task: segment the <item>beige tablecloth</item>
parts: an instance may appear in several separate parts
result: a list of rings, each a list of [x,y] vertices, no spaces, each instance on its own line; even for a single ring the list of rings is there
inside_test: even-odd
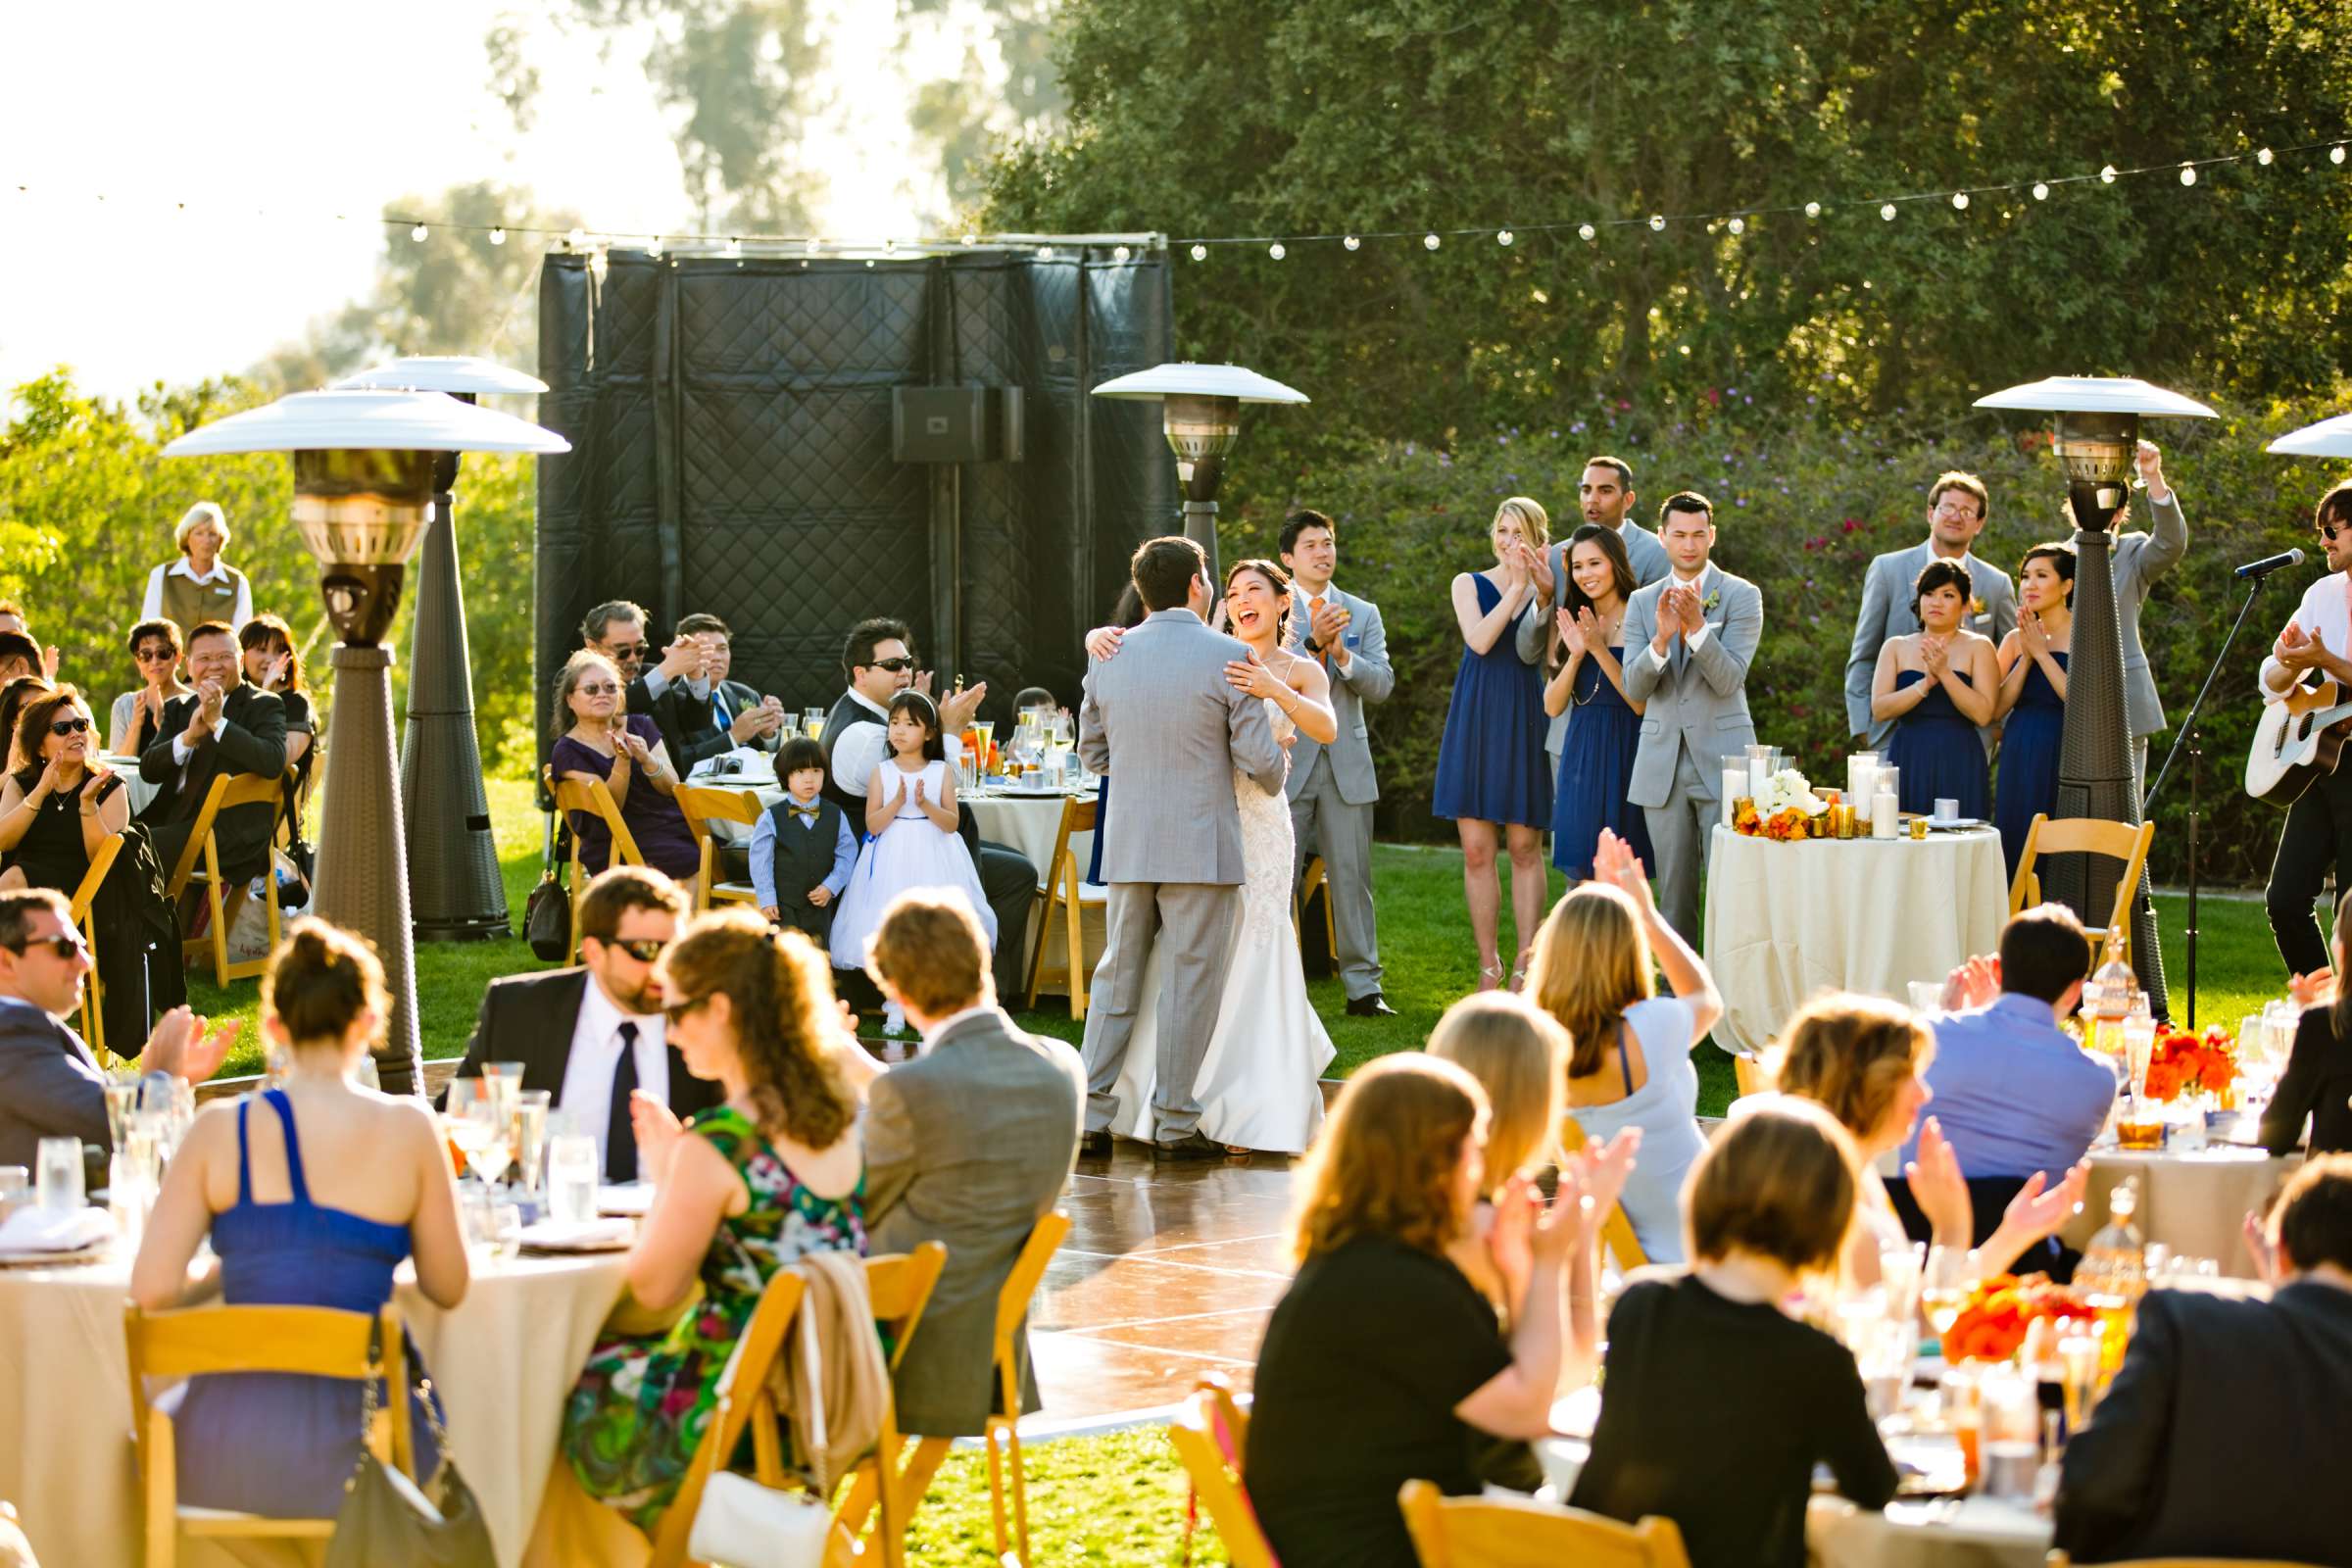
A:
[[[2164,1245],[2179,1256],[2216,1259],[2225,1277],[2252,1278],[2253,1265],[2240,1237],[2243,1217],[2250,1210],[2265,1210],[2297,1162],[2270,1156],[2263,1150],[2219,1146],[2191,1153],[2093,1151],[2091,1175],[2082,1211],[2062,1228],[2061,1239],[2079,1250],[2107,1219],[2109,1195],[2119,1182],[2137,1176],[2140,1201],[2132,1222],[2147,1243]]]
[[[1726,1014],[1714,1037],[1729,1049],[1759,1053],[1796,1009],[1820,991],[1847,990],[1907,1003],[1909,981],[1939,981],[1968,956],[1993,952],[2007,912],[2008,882],[1998,835],[1989,829],[1933,835],[1928,839],[1778,842],[1742,836],[1716,826],[1705,897],[1704,956],[1725,1001]]]
[[[127,1567],[141,1560],[141,1492],[134,1457],[122,1317],[129,1264],[127,1259],[74,1269],[0,1269],[0,1496],[13,1502],[41,1562],[86,1568]],[[525,1260],[475,1277],[461,1306],[446,1313],[423,1302],[405,1264],[396,1297],[444,1401],[453,1450],[489,1525],[502,1568],[520,1562],[555,1456],[565,1396],[621,1284],[622,1253]],[[224,1558],[185,1541],[179,1560],[194,1565]]]

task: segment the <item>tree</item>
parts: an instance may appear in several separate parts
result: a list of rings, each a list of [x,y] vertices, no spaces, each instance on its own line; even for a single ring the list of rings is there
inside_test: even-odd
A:
[[[1848,413],[1965,402],[1987,387],[2060,370],[2117,369],[2267,395],[2321,384],[2352,364],[2337,317],[2352,257],[2352,183],[2317,150],[2205,172],[2187,188],[2169,170],[2182,160],[2338,133],[2352,113],[2352,7],[2339,0],[2119,5],[2112,0],[1862,0],[1836,8],[1788,0],[1306,0],[1272,11],[1239,0],[1071,0],[1061,17],[1060,74],[1072,98],[1065,131],[1010,149],[992,171],[985,221],[1001,229],[1231,235],[1482,229],[1430,252],[1409,238],[1294,245],[1280,262],[1258,244],[1177,261],[1182,352],[1245,362],[1308,390],[1315,405],[1261,435],[1291,466],[1378,437],[1429,440],[1589,414],[1600,397],[1665,413],[1728,385],[1779,403],[1812,398]],[[1975,194],[1964,212],[1947,199],[1961,187],[2078,173],[2162,164],[2163,175]],[[1879,198],[1942,192],[1880,219]]]

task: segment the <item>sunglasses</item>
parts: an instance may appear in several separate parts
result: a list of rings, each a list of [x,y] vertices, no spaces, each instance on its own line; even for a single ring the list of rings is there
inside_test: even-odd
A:
[[[914,667],[915,662],[911,657],[899,657],[872,661],[871,666],[895,673],[910,670]]]
[[[624,953],[641,962],[650,963],[656,961],[671,943],[665,939],[616,939],[609,941],[607,945]]]
[[[87,956],[88,950],[78,932],[70,931],[49,938],[33,938],[10,950],[21,956],[26,956],[35,948],[47,948],[58,959],[70,961],[78,956]]]
[[[73,734],[89,732],[92,727],[91,721],[87,717],[75,716],[75,717],[54,720],[49,726],[49,733],[54,736],[63,737]]]
[[[702,1005],[707,999],[702,997],[663,1004],[662,1010],[665,1020],[674,1025],[686,1015]]]
[[[176,651],[165,645],[152,645],[140,648],[134,656],[138,662],[143,663],[173,661],[177,656]]]
[[[2322,540],[2331,543],[2347,528],[2352,526],[2351,524],[2323,523],[2318,525],[2318,533]]]
[[[583,683],[573,689],[575,694],[591,696],[615,694],[621,689],[617,686],[610,683]]]
[[[624,661],[637,659],[649,650],[650,644],[643,642],[630,644],[616,645],[608,651],[610,658]]]

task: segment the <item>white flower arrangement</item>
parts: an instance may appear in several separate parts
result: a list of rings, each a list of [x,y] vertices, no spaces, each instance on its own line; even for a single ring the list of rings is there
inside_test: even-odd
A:
[[[1767,820],[1785,809],[1793,808],[1808,817],[1819,815],[1828,809],[1827,803],[1814,794],[1808,781],[1801,772],[1793,768],[1785,768],[1767,778],[1764,788],[1754,799],[1754,806],[1759,818]]]

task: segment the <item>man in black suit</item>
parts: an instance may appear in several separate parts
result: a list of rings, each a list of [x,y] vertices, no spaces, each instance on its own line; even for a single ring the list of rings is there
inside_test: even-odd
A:
[[[686,777],[698,763],[742,746],[773,753],[788,720],[777,699],[764,699],[748,684],[727,678],[731,667],[731,629],[717,616],[700,612],[681,618],[676,629],[681,638],[692,637],[704,652],[704,667],[710,687],[708,700],[694,698],[691,689],[672,685],[666,697],[680,734],[680,743],[671,749],[679,776]]]
[[[2330,1503],[2337,1463],[2352,1442],[2352,1154],[2311,1159],[2287,1185],[2264,1230],[2251,1239],[2276,1289],[2267,1302],[2187,1291],[2153,1290],[2141,1298],[2126,1358],[2090,1423],[2068,1444],[2056,1503],[2054,1543],[2079,1562],[2187,1557],[2258,1558],[2320,1565],[2352,1565],[2352,1536]]]
[[[555,1106],[571,1113],[577,1131],[596,1137],[607,1181],[634,1181],[639,1173],[630,1097],[641,1093],[685,1118],[717,1105],[724,1098],[719,1085],[690,1076],[679,1053],[666,1043],[662,999],[652,969],[688,912],[688,900],[677,884],[652,868],[625,865],[610,868],[590,882],[580,905],[580,967],[495,979],[486,990],[476,1027],[456,1076],[478,1077],[485,1062],[513,1060],[522,1063],[522,1089],[549,1091]]]
[[[70,1136],[105,1152],[112,1148],[102,1074],[85,1041],[62,1019],[77,1011],[92,959],[72,920],[67,900],[51,889],[28,889],[0,893],[0,1165],[34,1166],[39,1139]],[[139,1054],[143,1067],[199,1083],[217,1071],[239,1031],[235,1021],[208,1034],[203,1021],[181,1005],[163,1014]]]
[[[583,645],[608,657],[614,664],[626,685],[626,711],[654,717],[681,778],[689,768],[681,757],[687,727],[698,731],[708,723],[709,686],[705,678],[706,651],[696,639],[680,632],[650,668],[645,660],[653,650],[647,636],[647,612],[630,601],[611,601],[593,608],[584,618],[581,630]]]
[[[250,773],[279,779],[287,768],[287,718],[279,696],[241,681],[237,638],[226,623],[208,620],[188,632],[184,662],[193,693],[167,704],[155,743],[140,757],[140,777],[161,787],[138,819],[149,827],[156,858],[168,877],[186,846],[210,787],[217,776]],[[221,812],[214,823],[224,880],[234,884],[266,871],[277,807],[274,801],[238,807]]]

